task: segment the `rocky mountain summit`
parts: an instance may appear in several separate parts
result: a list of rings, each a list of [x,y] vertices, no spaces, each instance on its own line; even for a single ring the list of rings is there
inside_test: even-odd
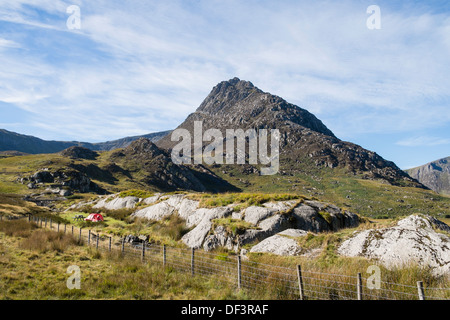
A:
[[[344,168],[350,173],[364,174],[366,178],[377,179],[383,179],[393,184],[406,184],[410,186],[424,187],[419,182],[413,179],[400,169],[392,162],[386,160],[374,152],[365,149],[355,144],[338,139],[321,121],[308,111],[292,104],[277,96],[264,92],[256,87],[250,82],[235,78],[228,81],[224,81],[215,86],[211,92],[194,113],[190,114],[182,124],[176,128],[187,129],[193,135],[194,121],[202,121],[204,131],[213,128],[220,130],[225,138],[227,129],[278,129],[281,135],[280,140],[280,170],[287,172],[295,172],[299,162],[312,161],[317,167]],[[157,142],[158,146],[170,150],[178,143],[171,141],[171,135],[167,135]],[[205,141],[204,146],[209,145]]]
[[[446,157],[429,163],[425,165],[410,169],[406,170],[406,171],[412,178],[416,179],[424,185],[440,194],[450,195],[450,157]]]

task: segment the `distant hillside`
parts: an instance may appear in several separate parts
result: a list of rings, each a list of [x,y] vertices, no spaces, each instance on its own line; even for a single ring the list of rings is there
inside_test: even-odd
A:
[[[411,177],[416,179],[423,184],[429,188],[441,194],[450,195],[450,157],[446,157],[412,169],[405,170]]]
[[[0,151],[17,151],[31,154],[56,153],[73,146],[78,146],[90,149],[96,151],[107,151],[119,148],[124,148],[140,138],[146,138],[155,143],[171,131],[166,131],[147,134],[147,135],[128,137],[116,140],[98,143],[93,143],[74,141],[48,141],[33,136],[25,135],[0,129]]]

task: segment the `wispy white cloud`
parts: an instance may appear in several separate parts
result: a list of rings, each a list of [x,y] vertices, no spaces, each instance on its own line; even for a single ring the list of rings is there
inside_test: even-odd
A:
[[[415,136],[417,137],[412,137],[398,141],[396,143],[397,145],[409,147],[428,146],[450,145],[450,140],[449,138],[445,138],[429,136]]]
[[[389,4],[382,5],[382,30],[366,29],[367,6],[355,1],[334,2],[322,1],[318,2],[280,1],[275,3],[256,1],[141,1],[44,1],[20,0],[1,5],[0,22],[22,24],[22,31],[0,31],[1,60],[7,66],[0,71],[0,99],[30,112],[35,120],[32,124],[44,134],[56,138],[70,130],[75,139],[103,140],[153,131],[173,128],[198,106],[217,82],[236,76],[251,81],[262,89],[278,95],[315,113],[338,135],[349,139],[362,133],[375,132],[402,132],[450,125],[450,113],[446,111],[450,98],[448,90],[450,86],[450,19],[443,14],[420,10],[393,9]],[[66,9],[72,3],[81,7],[82,29],[73,32],[65,28]]]

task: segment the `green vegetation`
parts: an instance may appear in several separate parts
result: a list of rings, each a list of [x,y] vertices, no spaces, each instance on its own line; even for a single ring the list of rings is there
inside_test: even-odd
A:
[[[189,195],[189,198],[200,201],[199,206],[208,208],[213,207],[222,206],[226,206],[232,204],[238,204],[240,209],[242,209],[251,206],[260,206],[264,203],[272,201],[284,201],[304,198],[302,195],[278,193],[273,194],[251,193],[225,193],[221,194],[193,194]]]
[[[128,190],[120,192],[118,196],[122,198],[124,198],[130,196],[140,198],[147,198],[153,196],[154,194],[153,192],[149,192],[149,191],[133,189],[134,190]]]
[[[295,169],[294,173],[288,175],[283,173],[283,165],[278,174],[271,176],[260,176],[256,174],[244,174],[240,166],[222,166],[218,168],[212,166],[208,168],[221,178],[242,189],[244,194],[262,194],[266,195],[283,194],[289,194],[300,197],[327,202],[369,218],[394,218],[398,216],[405,216],[417,213],[428,214],[442,219],[450,210],[450,197],[438,194],[433,191],[424,189],[397,185],[392,185],[382,180],[371,180],[359,175],[349,175],[344,169],[336,168],[318,168],[307,159],[300,159],[296,164],[284,163],[284,167]],[[220,200],[211,200],[211,206],[216,202],[220,204]],[[222,202],[226,204],[234,200]],[[223,199],[221,194],[217,199]],[[205,205],[210,204],[206,201]]]
[[[260,205],[265,202],[306,198],[328,202],[370,218],[391,218],[418,213],[428,214],[439,217],[443,217],[450,212],[450,197],[437,194],[429,190],[390,184],[381,180],[370,180],[361,175],[350,175],[343,169],[318,167],[308,159],[300,157],[294,164],[292,160],[280,159],[280,172],[272,176],[262,176],[253,173],[245,174],[242,166],[225,165],[221,166],[206,166],[216,175],[240,189],[243,193],[230,193],[195,195],[194,198],[201,201],[201,206],[206,207],[236,203],[236,211],[251,205]],[[142,184],[143,174],[138,167],[127,171],[111,162],[111,155],[119,151],[101,152],[97,160],[69,159],[56,154],[24,155],[0,158],[0,193],[27,194],[35,191],[28,190],[26,183],[22,184],[16,181],[21,178],[29,176],[40,169],[63,170],[71,166],[89,175],[94,183],[112,193],[119,193],[121,197],[134,196],[141,198],[149,197],[159,190],[153,186]],[[92,194],[76,194],[69,197],[70,202],[81,198],[92,197]],[[284,170],[292,170],[288,175]]]
[[[213,231],[216,227],[221,226],[223,226],[227,232],[233,234],[234,236],[239,234],[243,234],[247,229],[258,229],[253,224],[245,221],[244,220],[228,218],[222,218],[220,219],[214,219],[212,220],[213,224]]]
[[[375,263],[363,258],[349,258],[337,256],[336,247],[356,230],[386,226],[386,221],[371,223],[367,222],[357,228],[343,230],[333,233],[310,234],[297,239],[307,255],[283,257],[268,254],[248,253],[249,261],[244,264],[264,271],[267,275],[265,281],[267,285],[239,291],[234,283],[222,283],[217,281],[219,273],[206,276],[195,276],[170,268],[164,268],[156,264],[141,264],[138,257],[123,259],[120,254],[96,251],[91,247],[82,246],[80,242],[68,235],[38,228],[35,224],[22,220],[0,221],[0,299],[270,299],[290,299],[294,298],[287,288],[288,283],[282,280],[270,277],[271,273],[287,272],[285,268],[294,269],[300,263],[310,285],[317,281],[326,281],[328,288],[319,289],[332,298],[334,285],[339,289],[340,285],[333,274],[343,277],[340,281],[344,281],[360,272],[367,277],[371,275],[365,271]],[[410,286],[412,296],[415,295],[415,282],[419,280],[424,281],[426,287],[441,288],[448,288],[448,281],[443,277],[434,276],[429,269],[411,265],[404,268],[387,269],[379,265],[386,290],[396,290],[395,283]],[[174,217],[166,219],[162,225],[152,221],[136,220],[133,224],[134,231],[139,234],[146,230],[169,234],[175,239],[179,239],[182,233],[176,231],[177,226],[183,225],[183,220]],[[82,290],[70,290],[66,288],[67,267],[71,265],[78,265],[82,271]],[[219,248],[215,253],[215,260],[230,262],[235,253],[224,248]],[[236,231],[241,227],[249,227],[231,219],[216,219],[213,223],[229,227],[234,226]],[[433,292],[434,297],[450,298],[448,291],[441,290]],[[394,292],[392,298],[406,298],[402,294]],[[354,285],[351,279],[347,290],[354,290]],[[316,254],[308,255],[316,249],[322,249]],[[199,260],[203,253],[199,252]]]
[[[122,299],[126,300],[151,299],[247,299],[246,295],[238,290],[233,286],[221,283],[215,280],[213,276],[209,277],[192,276],[188,273],[177,272],[170,268],[165,269],[151,264],[143,264],[135,259],[123,259],[116,253],[107,254],[90,248],[78,245],[77,241],[69,236],[64,236],[53,231],[46,231],[28,227],[26,222],[4,222],[0,223],[0,266],[2,271],[0,275],[0,299],[28,300],[65,299]],[[66,283],[70,275],[66,269],[71,265],[76,265],[80,267],[81,273],[81,288],[71,290],[67,288]]]

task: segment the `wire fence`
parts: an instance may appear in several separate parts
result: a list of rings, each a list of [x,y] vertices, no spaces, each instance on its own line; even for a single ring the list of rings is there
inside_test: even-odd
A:
[[[72,235],[82,243],[101,251],[116,252],[126,258],[140,259],[144,263],[150,263],[165,268],[169,267],[175,270],[189,273],[195,276],[213,277],[218,281],[233,285],[240,289],[258,293],[271,291],[271,296],[285,300],[408,300],[450,300],[450,287],[424,287],[423,281],[417,281],[417,285],[407,285],[385,281],[378,278],[378,282],[369,277],[362,277],[361,273],[354,275],[345,275],[302,270],[301,266],[288,267],[266,264],[250,260],[239,255],[234,256],[197,250],[143,242],[125,242],[125,238],[117,238],[93,232],[89,229],[79,228],[73,225],[56,223],[49,219],[29,216],[27,221],[34,222],[37,226]]]

